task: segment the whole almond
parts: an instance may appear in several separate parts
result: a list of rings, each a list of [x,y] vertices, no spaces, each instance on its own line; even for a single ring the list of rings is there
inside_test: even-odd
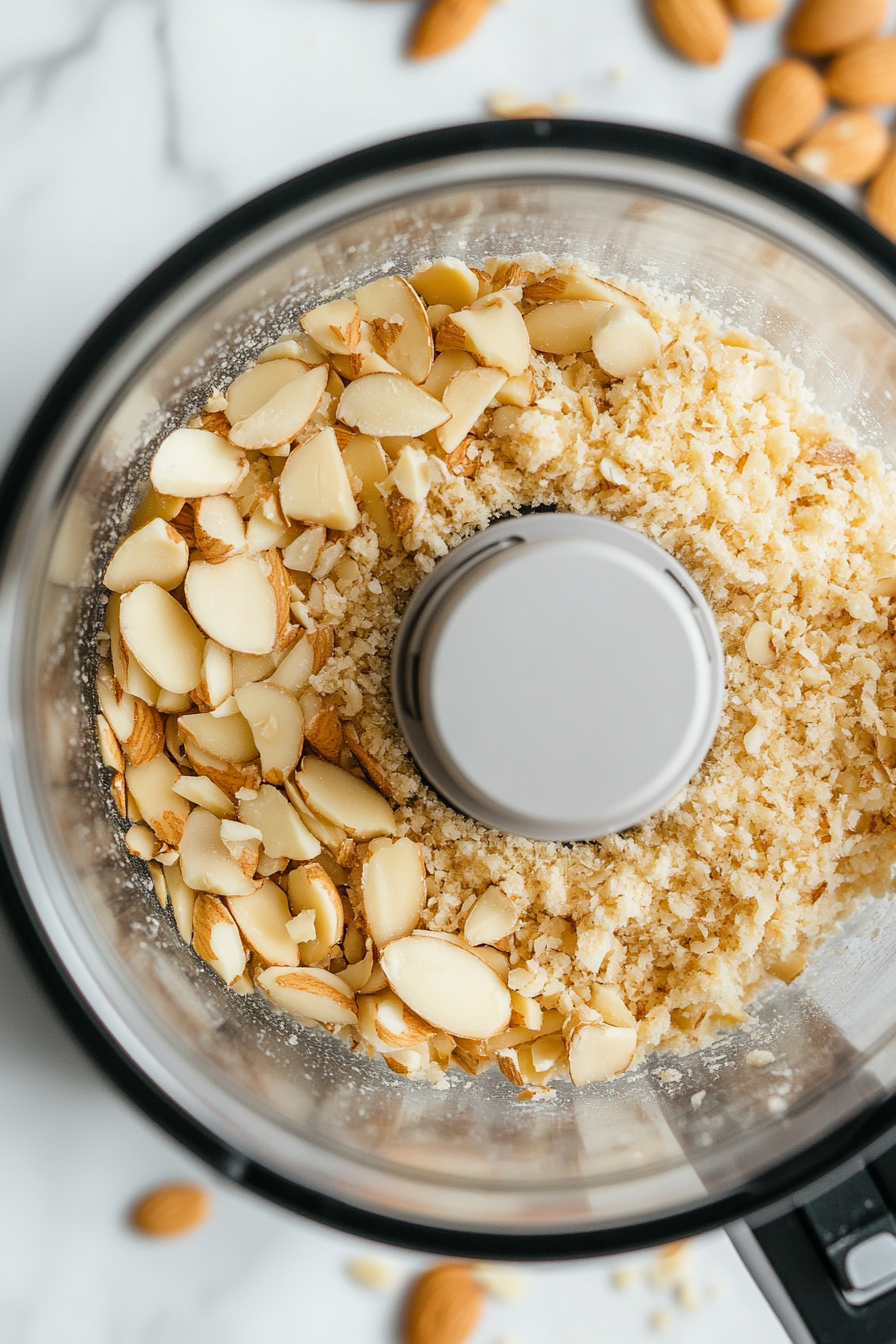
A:
[[[464,1344],[475,1328],[482,1310],[483,1290],[467,1265],[456,1263],[443,1263],[422,1274],[413,1286],[406,1307],[403,1336],[404,1344]]]
[[[161,1186],[142,1197],[132,1208],[130,1218],[133,1227],[146,1235],[160,1237],[179,1235],[192,1229],[205,1221],[209,1214],[211,1206],[210,1195],[201,1187],[190,1184],[170,1184]]]
[[[740,133],[744,141],[758,142],[781,151],[787,151],[803,139],[819,119],[827,102],[824,83],[817,71],[806,62],[794,59],[785,59],[770,66],[758,77],[747,97],[741,116]]]
[[[890,140],[889,134],[877,117],[861,108],[836,113],[821,124],[794,154],[795,161],[808,172],[827,180],[855,184],[866,182],[875,174],[886,156]]]
[[[492,0],[431,0],[422,15],[412,35],[409,51],[411,58],[417,60],[429,59],[456,47],[474,31],[490,6]]]
[[[724,56],[729,41],[731,20],[721,0],[649,0],[654,22],[667,42],[684,58],[697,64],[715,64]]]
[[[896,36],[867,40],[838,55],[829,65],[825,77],[830,97],[849,106],[863,106],[884,105],[896,102]]]
[[[891,151],[868,188],[865,198],[865,206],[868,217],[877,228],[896,243],[896,149]]]
[[[745,140],[742,147],[754,157],[760,159],[781,171],[793,176],[801,176],[794,162],[780,151],[758,141],[750,140]]]
[[[730,12],[735,19],[742,22],[759,22],[769,20],[775,17],[780,13],[783,6],[783,0],[727,0],[727,5]]]
[[[886,8],[886,0],[803,0],[791,19],[785,34],[786,43],[794,52],[813,57],[830,55],[876,34],[883,20]]]

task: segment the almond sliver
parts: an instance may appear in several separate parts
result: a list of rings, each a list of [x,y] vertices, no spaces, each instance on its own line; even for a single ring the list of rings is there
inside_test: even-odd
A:
[[[242,453],[218,435],[206,430],[182,428],[175,431],[164,440],[154,456],[150,470],[150,483],[160,494],[191,498],[227,493],[238,482],[245,468],[245,459]]]
[[[179,844],[181,872],[185,881],[193,890],[210,892],[223,896],[242,896],[251,894],[257,888],[257,881],[245,875],[238,861],[234,859],[221,838],[221,820],[212,813],[201,808],[195,808],[189,815]]]
[[[192,923],[193,945],[198,955],[211,966],[227,985],[231,985],[240,978],[245,969],[247,956],[238,927],[224,903],[212,895],[202,893],[196,897],[192,911]]]
[[[637,1032],[634,1028],[609,1025],[605,1023],[579,1023],[566,1036],[570,1077],[575,1086],[583,1086],[614,1077],[626,1070],[633,1060],[637,1042]]]
[[[419,846],[407,838],[400,838],[393,843],[380,845],[368,855],[362,870],[362,896],[364,916],[369,932],[377,947],[383,947],[392,940],[410,934],[417,926],[426,903],[425,870]]]
[[[278,631],[278,615],[275,594],[259,559],[246,556],[235,556],[219,564],[196,561],[189,566],[185,582],[186,601],[193,618],[209,637],[227,649],[252,654],[266,654],[274,648]]]
[[[361,840],[376,836],[394,834],[396,823],[391,809],[383,797],[370,785],[338,766],[315,757],[306,756],[296,780],[309,807],[327,820],[343,828],[356,839]]]
[[[591,349],[594,331],[598,321],[608,313],[612,306],[609,302],[590,300],[563,300],[535,307],[524,319],[533,348],[541,352],[559,355],[584,352]]]
[[[330,302],[308,312],[300,319],[302,328],[322,349],[334,354],[350,355],[359,343],[361,318],[357,303],[344,299]]]
[[[327,957],[331,946],[340,942],[344,931],[344,915],[342,901],[338,890],[322,866],[312,862],[295,869],[289,874],[289,906],[294,916],[305,910],[313,910],[315,915],[315,938],[303,943],[301,947],[301,957],[304,964],[312,964]]]
[[[253,799],[242,799],[239,803],[240,820],[261,830],[264,851],[269,857],[305,861],[316,858],[321,852],[321,842],[311,834],[295,810],[280,791],[270,784],[264,784]]]
[[[359,523],[359,515],[344,462],[333,430],[328,428],[292,451],[280,478],[280,501],[286,517],[339,530],[352,530]]]
[[[246,420],[271,400],[283,387],[299,378],[306,370],[297,352],[295,359],[277,359],[272,362],[257,364],[238,376],[228,388],[226,394],[227,405],[226,414],[232,426]]]
[[[416,383],[422,383],[432,367],[434,352],[432,334],[424,305],[407,281],[398,276],[386,276],[364,286],[354,294],[361,318],[371,324],[373,336],[390,365]]]
[[[408,379],[398,374],[377,373],[359,378],[345,389],[339,402],[338,411],[339,420],[363,433],[378,437],[406,436],[415,437],[436,428],[449,418],[449,412],[433,397]]]
[[[413,934],[389,943],[382,951],[381,964],[391,988],[410,1009],[424,1020],[452,1035],[475,1039],[485,1039],[504,1031],[509,1023],[511,1012],[510,993],[497,974],[472,951],[455,942]]]
[[[286,929],[290,916],[286,895],[278,885],[269,880],[264,880],[256,891],[247,896],[228,898],[228,908],[236,921],[245,940],[253,950],[268,963],[287,967],[298,965],[298,949]]]
[[[299,1018],[330,1024],[353,1024],[357,1018],[354,996],[344,981],[320,968],[304,968],[298,970],[282,967],[269,967],[258,975],[257,984],[274,1005]]]
[[[326,365],[322,365],[310,370],[281,388],[268,402],[252,415],[236,424],[231,431],[230,440],[239,447],[263,451],[276,448],[292,440],[306,425],[316,410],[326,389],[329,373]]]
[[[451,257],[444,257],[412,276],[411,283],[428,305],[445,305],[455,310],[471,305],[479,296],[479,280],[475,273],[462,261]]]
[[[466,349],[474,354],[486,365],[501,369],[510,377],[522,374],[529,365],[531,350],[528,332],[523,318],[515,304],[505,294],[497,293],[477,300],[472,307],[453,314],[447,321],[460,328],[463,333]]]
[[[200,680],[205,641],[191,616],[170,593],[152,583],[142,583],[122,596],[119,611],[121,637],[129,651],[144,670],[158,685],[175,694],[183,694],[192,690]]]
[[[143,582],[151,582],[166,590],[174,589],[181,583],[186,573],[189,557],[188,546],[178,532],[161,518],[156,518],[131,534],[118,546],[107,567],[103,581],[105,586],[113,592],[125,593]]]
[[[271,784],[282,784],[297,766],[303,743],[304,723],[302,712],[295,697],[282,686],[269,682],[256,682],[236,689],[234,693],[241,714],[249,724],[261,762],[262,777]]]
[[[507,380],[504,370],[484,367],[456,373],[447,385],[442,397],[443,404],[451,414],[451,419],[435,431],[444,454],[450,454],[460,444]]]

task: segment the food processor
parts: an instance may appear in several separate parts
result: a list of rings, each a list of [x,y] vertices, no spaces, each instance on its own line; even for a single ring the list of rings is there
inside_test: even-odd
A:
[[[215,223],[146,278],[86,341],[41,404],[5,471],[0,619],[0,803],[3,812],[4,902],[25,955],[72,1030],[120,1088],[169,1133],[230,1178],[296,1212],[365,1237],[450,1255],[533,1260],[592,1256],[663,1243],[724,1225],[794,1340],[896,1341],[896,912],[891,895],[868,897],[811,958],[805,972],[752,1004],[749,1028],[728,1031],[691,1056],[651,1056],[639,1069],[588,1088],[557,1084],[551,1098],[522,1103],[496,1070],[440,1089],[398,1077],[326,1035],[303,1030],[258,998],[234,997],[182,941],[142,866],[123,850],[96,748],[93,693],[104,563],[142,493],[153,448],[309,308],[388,270],[408,275],[425,260],[449,254],[476,266],[489,256],[534,252],[583,258],[605,276],[623,275],[686,297],[768,340],[803,371],[820,404],[896,464],[896,250],[870,226],[809,185],[731,150],[656,131],[576,120],[530,120],[437,130],[358,152],[285,183]],[[705,752],[722,685],[706,673],[703,716],[677,766],[687,779]],[[634,815],[601,800],[611,826],[632,825]],[[761,1070],[746,1061],[759,1048],[775,1058]]]

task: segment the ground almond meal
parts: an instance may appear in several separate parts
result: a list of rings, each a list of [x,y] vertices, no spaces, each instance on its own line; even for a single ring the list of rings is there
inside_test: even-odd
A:
[[[523,1098],[546,1096],[549,1081],[567,1072],[577,1086],[616,1076],[656,1047],[687,1051],[746,1018],[746,1004],[772,978],[793,981],[812,947],[863,893],[885,889],[895,860],[896,700],[889,600],[896,595],[896,484],[880,458],[815,409],[801,374],[763,340],[722,326],[690,304],[601,281],[580,264],[527,256],[474,269],[444,258],[410,278],[386,277],[314,310],[156,451],[147,496],[106,570],[108,639],[97,679],[99,743],[131,852],[148,862],[157,894],[195,950],[237,993],[262,992],[277,1008],[383,1058],[392,1070],[441,1085],[450,1062],[475,1075],[495,1061]],[[716,739],[696,777],[668,807],[628,833],[567,846],[497,833],[454,812],[423,784],[395,726],[388,687],[388,653],[411,591],[449,549],[494,518],[528,504],[602,515],[644,532],[687,566],[714,611],[726,656],[726,699]]]

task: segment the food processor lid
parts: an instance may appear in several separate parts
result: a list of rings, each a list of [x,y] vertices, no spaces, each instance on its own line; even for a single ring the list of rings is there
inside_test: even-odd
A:
[[[425,778],[449,804],[490,827],[536,839],[562,841],[587,840],[630,827],[662,808],[688,783],[708,751],[718,726],[724,686],[723,655],[712,612],[688,572],[659,546],[627,526],[596,517],[546,511],[494,523],[441,559],[416,592],[403,618],[393,651],[393,695],[398,723]]]

